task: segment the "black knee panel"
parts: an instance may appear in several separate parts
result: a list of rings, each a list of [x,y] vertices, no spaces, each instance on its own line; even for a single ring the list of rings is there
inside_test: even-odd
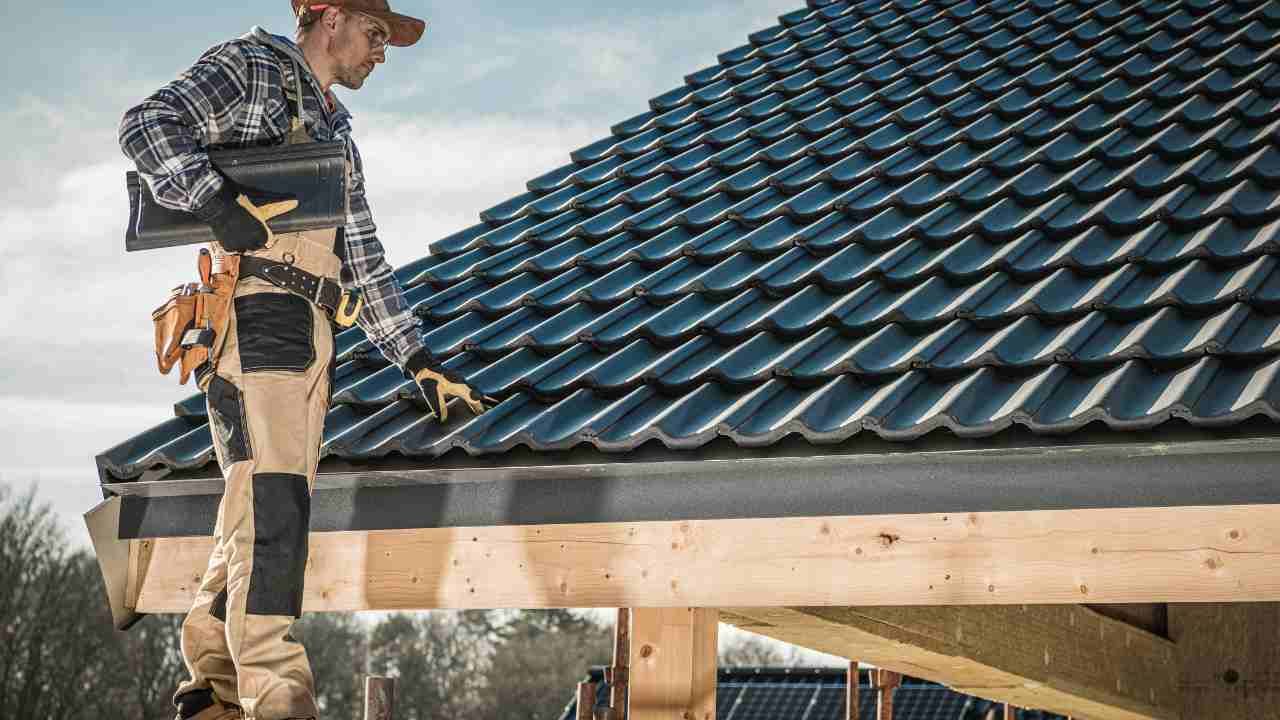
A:
[[[307,559],[310,500],[306,477],[302,475],[275,473],[262,473],[253,475],[254,553],[246,606],[246,613],[262,615],[286,615],[301,618],[305,568]]]

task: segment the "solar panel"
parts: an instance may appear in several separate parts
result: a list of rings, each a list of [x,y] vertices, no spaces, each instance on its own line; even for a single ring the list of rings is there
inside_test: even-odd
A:
[[[717,686],[717,701],[716,714],[717,720],[727,720],[732,708],[743,690],[743,686],[739,684],[719,683]]]
[[[860,718],[863,720],[874,720],[876,714],[878,694],[875,689],[868,687],[860,687],[859,698]]]
[[[846,674],[834,670],[808,671],[789,671],[737,669],[721,674],[717,687],[717,705],[716,720],[845,720]],[[1003,718],[1002,705],[993,701],[966,695],[933,683],[910,681],[895,690],[894,720],[985,720],[988,709],[997,708],[999,718]],[[876,720],[878,691],[864,684],[859,689],[860,720]],[[1064,720],[1061,716],[1037,710],[1020,709],[1014,716],[1019,720]],[[608,706],[608,687],[597,674],[593,677],[598,684],[597,707]],[[571,703],[561,720],[573,720],[574,707]]]
[[[844,720],[845,714],[846,692],[844,686],[829,685],[819,688],[806,713],[802,716],[802,720]]]
[[[799,718],[811,699],[815,694],[816,688],[809,684],[800,685],[760,684],[746,687],[734,709],[725,720],[779,720],[783,718]]]
[[[894,720],[961,720],[969,696],[957,693],[947,688],[938,686],[916,686],[906,685],[898,688],[894,696]]]

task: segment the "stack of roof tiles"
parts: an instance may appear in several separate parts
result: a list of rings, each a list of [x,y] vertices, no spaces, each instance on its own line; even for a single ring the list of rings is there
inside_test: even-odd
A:
[[[718,672],[716,720],[843,720],[845,716],[847,674],[844,670],[815,668],[723,668]],[[997,718],[1004,718],[1003,705],[959,693],[939,684],[907,678],[894,692],[894,720],[984,720],[990,710],[995,709]],[[878,690],[871,686],[864,670],[859,687],[859,717],[868,720],[876,719]],[[606,708],[609,700],[609,685],[604,682],[602,669],[595,668],[588,673],[587,681],[597,683],[596,708]],[[1017,709],[1014,713],[1015,720],[1061,720],[1061,716],[1037,710]],[[560,720],[576,720],[576,696],[565,709]]]
[[[427,417],[413,387],[354,329],[340,335],[334,404],[326,426],[326,452],[346,458],[500,452],[521,444],[540,450],[586,444],[626,451],[654,438],[673,448],[693,448],[723,435],[744,446],[766,445],[795,432],[815,442],[836,442],[864,431],[904,441],[943,427],[961,435],[990,435],[1016,423],[1040,433],[1067,432],[1097,420],[1119,430],[1151,427],[1176,416],[1201,427],[1233,424],[1258,413],[1277,420],[1280,314],[1277,231],[1280,207],[1280,2],[1245,0],[964,0],[815,0],[650,102],[650,111],[614,126],[610,135],[571,154],[572,162],[528,182],[528,192],[481,213],[480,223],[430,245],[430,255],[398,270],[433,352],[480,390],[503,401],[487,413],[442,427]],[[213,460],[201,397],[179,403],[178,417],[102,455],[105,479],[135,477],[148,467],[197,468]]]

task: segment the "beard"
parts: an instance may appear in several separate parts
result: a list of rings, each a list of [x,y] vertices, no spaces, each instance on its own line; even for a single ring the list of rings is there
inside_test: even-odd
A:
[[[362,65],[354,67],[343,65],[335,69],[335,76],[334,83],[352,90],[357,90],[361,88],[367,76]]]

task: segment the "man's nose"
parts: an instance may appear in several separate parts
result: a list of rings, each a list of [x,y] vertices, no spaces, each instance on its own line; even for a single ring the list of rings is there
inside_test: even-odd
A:
[[[372,53],[372,60],[376,63],[385,63],[386,57],[385,47],[380,47]]]

